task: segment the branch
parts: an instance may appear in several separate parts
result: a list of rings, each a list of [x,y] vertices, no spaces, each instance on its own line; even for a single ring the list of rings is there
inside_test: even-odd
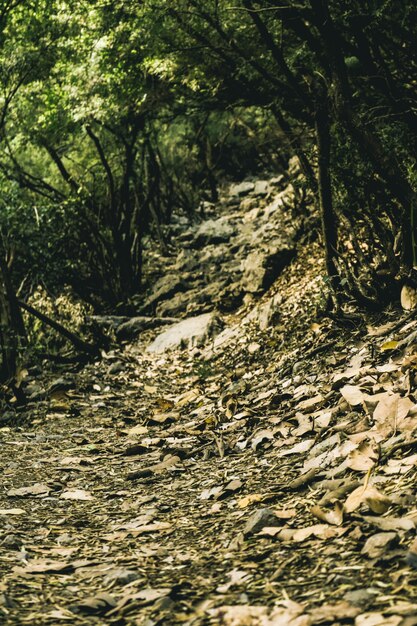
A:
[[[21,308],[31,314],[69,340],[76,349],[81,352],[86,353],[93,357],[98,357],[100,354],[99,348],[85,341],[67,329],[59,323],[53,320],[30,305],[19,299],[17,302]]]

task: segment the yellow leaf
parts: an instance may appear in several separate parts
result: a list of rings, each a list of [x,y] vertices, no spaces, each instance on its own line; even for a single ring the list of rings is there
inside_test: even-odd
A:
[[[237,502],[238,507],[242,509],[247,507],[254,503],[260,502],[265,498],[265,494],[255,493],[254,494],[250,494],[239,499]]]
[[[381,351],[388,351],[393,350],[397,348],[399,342],[394,340],[386,342],[381,346]]]

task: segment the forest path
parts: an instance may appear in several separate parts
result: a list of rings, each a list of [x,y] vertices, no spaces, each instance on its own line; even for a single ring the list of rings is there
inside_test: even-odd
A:
[[[232,365],[233,355],[205,361],[184,351],[161,356],[146,354],[141,346],[132,346],[53,384],[47,400],[33,408],[33,425],[0,429],[3,486],[0,504],[1,618],[7,624],[51,625],[64,623],[108,625],[201,624],[252,625],[375,624],[409,625],[417,623],[411,592],[417,576],[403,558],[415,532],[415,511],[414,400],[402,368],[410,353],[394,363],[385,350],[375,362],[375,340],[347,345],[339,330],[333,329],[315,350],[300,349],[306,360],[285,367],[269,354],[248,350],[246,370]],[[371,437],[381,433],[381,423],[375,432],[358,402],[366,408],[364,398],[349,397],[353,412],[332,380],[350,381],[344,396],[361,393],[373,371],[384,383],[389,397],[407,383],[409,393],[395,396],[409,427],[404,436],[397,413],[393,436],[385,397],[378,413],[386,428],[386,442],[379,437],[381,451],[393,450],[393,459],[376,459]],[[403,326],[408,337],[416,322]],[[374,491],[363,495],[369,481]]]

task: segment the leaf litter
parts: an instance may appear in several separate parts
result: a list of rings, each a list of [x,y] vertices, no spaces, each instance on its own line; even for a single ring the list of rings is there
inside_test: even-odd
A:
[[[12,624],[165,624],[286,625],[351,624],[355,626],[410,625],[417,622],[417,607],[413,601],[417,581],[416,506],[417,442],[417,349],[408,317],[402,328],[396,316],[394,322],[379,324],[374,318],[370,334],[363,328],[345,333],[330,320],[290,338],[280,326],[266,332],[247,322],[235,342],[218,348],[153,355],[145,352],[145,339],[115,351],[111,359],[123,362],[123,368],[110,373],[107,360],[89,365],[75,375],[76,387],[66,395],[71,410],[56,411],[42,402],[31,407],[32,421],[15,428],[0,427],[2,486],[0,509],[0,620]],[[285,289],[284,278],[275,288]]]

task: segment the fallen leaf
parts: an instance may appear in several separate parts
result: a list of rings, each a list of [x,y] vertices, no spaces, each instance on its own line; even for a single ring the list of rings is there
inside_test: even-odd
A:
[[[12,508],[10,509],[0,509],[0,515],[21,515],[26,513],[26,511],[20,508]]]
[[[348,404],[352,406],[357,406],[362,404],[364,398],[363,393],[358,386],[350,385],[346,385],[340,389],[340,391],[343,397],[348,403]]]
[[[309,450],[314,445],[315,441],[314,439],[306,439],[288,449],[280,451],[278,456],[286,456],[296,454],[300,454]]]
[[[75,613],[79,613],[89,615],[103,615],[116,606],[117,602],[114,596],[106,593],[102,593],[95,596],[88,597],[79,602],[69,605],[68,609]]]
[[[297,408],[301,410],[306,410],[310,408],[315,407],[320,404],[324,403],[324,397],[320,394],[317,395],[311,398],[309,398],[301,402],[297,405]]]
[[[394,616],[388,617],[380,613],[372,612],[374,613],[364,613],[358,616],[355,620],[354,626],[399,626],[402,621],[402,617],[398,616]]]
[[[393,532],[382,532],[373,535],[367,539],[362,549],[361,553],[366,555],[372,558],[377,558],[382,555],[387,551],[387,548],[391,547],[398,538],[397,533]]]
[[[391,505],[391,501],[388,497],[373,486],[361,486],[353,491],[348,497],[344,505],[345,512],[350,513],[358,509],[362,504],[366,504],[372,512],[381,515],[386,512]]]
[[[335,527],[325,524],[317,524],[304,528],[296,529],[284,528],[277,536],[282,541],[292,541],[300,544],[311,537],[314,537],[325,540],[341,536],[345,533],[347,529],[343,527]]]
[[[362,472],[366,472],[372,468],[373,468],[378,458],[378,454],[369,443],[365,441],[361,443],[358,447],[349,453],[346,464],[349,467],[354,470]]]
[[[406,517],[399,518],[391,517],[383,517],[367,516],[363,516],[362,519],[367,522],[367,523],[376,527],[383,531],[411,531],[415,529],[416,525],[414,521]]]
[[[57,561],[37,559],[31,562],[25,567],[16,567],[13,571],[20,574],[68,574],[74,572],[76,569],[89,566],[93,562],[84,560],[76,561]]]
[[[70,489],[63,492],[59,498],[69,500],[88,501],[95,499],[90,492],[80,489]]]
[[[216,591],[219,593],[227,593],[231,587],[238,586],[249,581],[253,577],[247,571],[241,570],[236,568],[231,571],[227,573],[229,580],[224,584],[217,587]]]
[[[401,305],[404,310],[410,310],[414,309],[417,305],[417,290],[413,287],[406,285],[402,287],[400,299],[401,301]]]
[[[10,489],[7,493],[7,497],[22,497],[29,496],[48,495],[51,489],[48,485],[41,483],[36,483],[33,485],[14,489]]]
[[[399,343],[398,341],[392,340],[393,341],[388,341],[383,344],[380,349],[384,352],[385,351],[390,351],[396,349]]]
[[[308,610],[308,615],[310,616],[312,624],[328,623],[333,623],[337,620],[349,621],[361,613],[361,608],[353,605],[346,601],[343,600],[334,604],[325,604],[319,607]]]
[[[266,497],[265,494],[257,493],[253,493],[255,494],[250,494],[241,498],[240,497],[237,501],[237,506],[242,509],[246,508],[251,505],[255,503],[262,502],[265,497]]]
[[[341,526],[343,523],[344,506],[340,502],[336,502],[333,510],[324,510],[318,505],[313,506],[310,510],[311,514],[318,518],[319,520],[332,525]]]

